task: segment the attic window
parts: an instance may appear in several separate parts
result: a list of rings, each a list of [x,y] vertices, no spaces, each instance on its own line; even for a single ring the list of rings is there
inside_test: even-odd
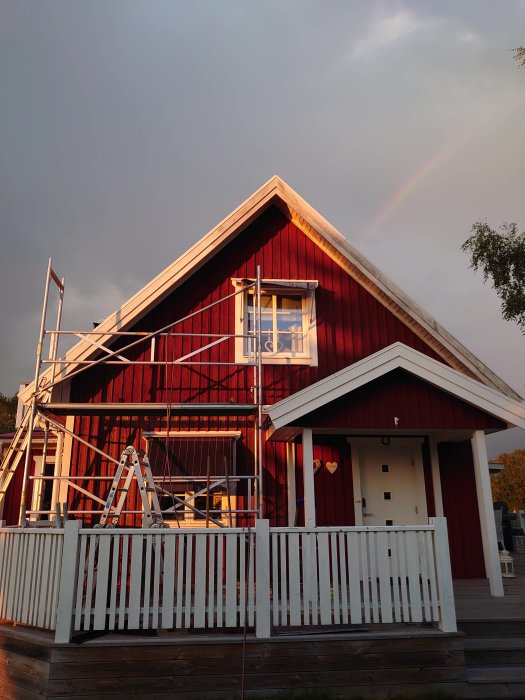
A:
[[[315,306],[315,291],[318,281],[304,280],[263,280],[262,287],[260,315],[262,354],[264,363],[272,364],[302,364],[317,365],[317,352]],[[253,287],[236,296],[236,323],[235,334],[245,336],[236,338],[236,362],[246,362],[254,357],[258,318],[258,310]],[[241,280],[233,279],[234,286],[239,287],[253,280]]]

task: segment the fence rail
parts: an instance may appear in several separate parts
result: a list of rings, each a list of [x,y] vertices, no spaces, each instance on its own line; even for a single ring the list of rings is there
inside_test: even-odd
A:
[[[270,637],[272,627],[409,622],[431,622],[447,633],[456,629],[446,523],[444,518],[434,518],[428,526],[387,527],[269,528],[268,521],[258,520],[254,528],[157,530],[153,529],[81,529],[79,521],[66,522],[64,530],[0,530],[0,614],[4,618],[56,631],[56,641],[67,642],[76,631],[205,628],[209,629],[254,627],[258,637]]]

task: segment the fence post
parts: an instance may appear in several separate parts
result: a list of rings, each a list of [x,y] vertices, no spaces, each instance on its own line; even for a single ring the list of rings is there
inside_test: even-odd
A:
[[[434,526],[434,543],[436,574],[439,600],[440,602],[440,619],[438,625],[440,630],[444,632],[457,632],[455,605],[451,569],[446,518],[440,517],[430,518],[430,524]]]
[[[56,623],[55,638],[55,643],[68,643],[71,639],[74,601],[77,585],[79,535],[81,521],[65,521],[64,526],[62,560],[60,572],[59,588]]]
[[[256,562],[255,573],[256,599],[256,610],[255,629],[257,638],[269,638],[271,634],[270,578],[270,538],[269,521],[264,519],[257,519],[255,523],[255,558]]]

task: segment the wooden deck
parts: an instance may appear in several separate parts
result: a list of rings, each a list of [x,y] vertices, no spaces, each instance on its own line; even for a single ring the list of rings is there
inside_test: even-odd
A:
[[[356,695],[379,698],[403,692],[414,695],[429,688],[455,694],[462,691],[466,682],[463,635],[409,627],[408,629],[385,632],[357,631],[278,635],[263,641],[250,636],[244,645],[242,635],[159,635],[154,637],[110,635],[78,644],[56,645],[51,636],[20,627],[0,629],[0,697],[21,700],[89,700],[139,700],[167,700],[175,697],[179,700],[232,700],[242,697],[241,688],[244,682],[245,698],[261,698],[281,693],[301,690],[327,693],[340,698]]]
[[[491,597],[489,589],[489,585],[487,579],[475,580],[454,581],[454,590],[456,606],[456,614],[458,621],[466,622],[494,620],[523,621],[525,625],[525,553],[512,553],[516,578],[503,578],[505,595],[499,598]]]

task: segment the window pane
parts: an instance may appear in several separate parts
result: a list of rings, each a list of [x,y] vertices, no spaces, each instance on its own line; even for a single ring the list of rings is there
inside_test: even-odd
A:
[[[261,313],[261,331],[273,331],[273,319],[272,314],[265,313]],[[248,317],[248,332],[250,333],[255,332],[256,326],[256,321],[254,313],[250,313]]]
[[[264,292],[261,296],[261,309],[268,309],[268,310],[272,308],[272,295],[264,294]],[[247,306],[249,311],[253,312],[255,305],[255,296],[252,292],[247,295]]]
[[[262,349],[263,353],[273,353],[280,352],[279,345],[274,344],[273,334],[266,334],[262,336]]]
[[[304,311],[303,307],[304,295],[300,293],[290,293],[266,292],[261,295],[261,336],[262,352],[267,355],[285,355],[304,354],[306,346],[306,337],[304,333]],[[255,298],[253,294],[247,294],[247,332],[251,335],[255,335],[257,324],[256,309],[254,304]],[[247,342],[245,346],[247,354],[254,349]]]
[[[301,333],[278,333],[278,344],[280,348],[279,352],[290,353],[303,353],[303,337]]]
[[[296,310],[301,311],[302,307],[302,297],[298,295],[282,295],[280,293],[277,297],[277,310]]]
[[[277,315],[277,331],[283,331],[300,332],[302,329],[302,316],[298,314],[293,313],[288,315]]]

